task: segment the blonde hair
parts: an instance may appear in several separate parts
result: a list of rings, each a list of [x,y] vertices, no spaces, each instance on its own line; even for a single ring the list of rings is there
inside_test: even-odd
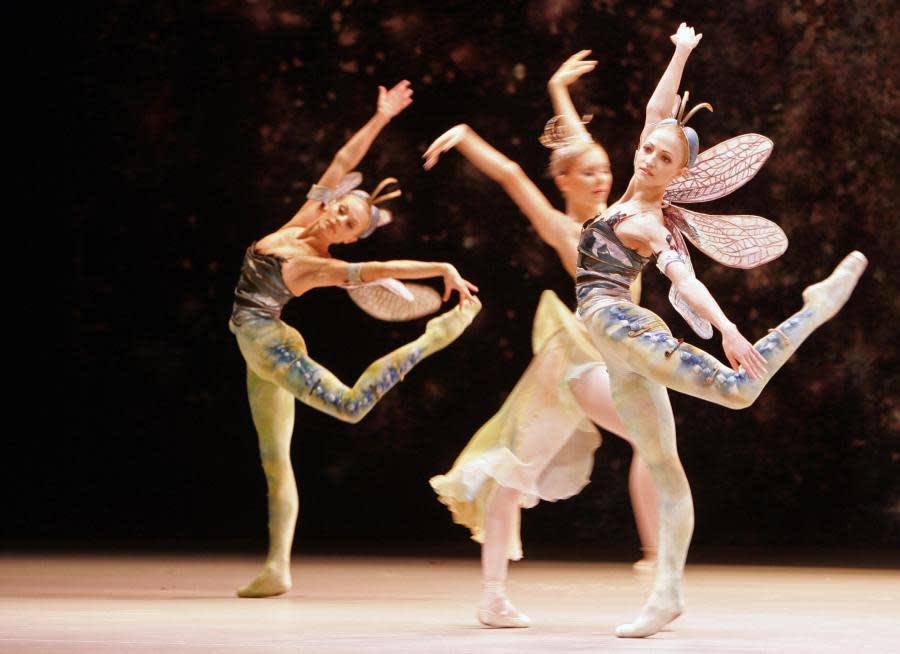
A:
[[[539,139],[542,145],[551,150],[548,172],[553,178],[567,173],[574,160],[595,146],[605,153],[604,149],[590,137],[588,133],[584,130],[574,132],[563,116],[558,115],[553,117],[547,122]],[[580,123],[585,126],[591,120],[591,116],[583,116]]]
[[[548,168],[548,172],[551,177],[556,177],[567,173],[576,159],[587,152],[592,148],[597,148],[605,153],[605,150],[597,143],[593,141],[584,141],[582,142],[574,143],[558,149],[553,150],[550,155],[550,160]]]

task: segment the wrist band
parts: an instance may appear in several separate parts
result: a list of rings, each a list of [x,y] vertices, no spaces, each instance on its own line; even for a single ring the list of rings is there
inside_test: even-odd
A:
[[[361,263],[349,263],[347,269],[347,283],[361,283]]]

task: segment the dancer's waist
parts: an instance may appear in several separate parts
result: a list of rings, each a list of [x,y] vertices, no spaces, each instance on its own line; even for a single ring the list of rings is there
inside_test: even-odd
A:
[[[238,326],[249,320],[278,320],[285,305],[293,296],[282,278],[281,265],[283,261],[280,257],[255,252],[254,245],[250,246],[245,254],[240,277],[234,292],[234,302],[231,320]]]
[[[578,303],[576,313],[581,319],[585,319],[600,309],[614,304],[627,303],[633,303],[629,287],[622,288],[617,285],[613,287],[600,284],[583,284],[576,287],[576,295]]]

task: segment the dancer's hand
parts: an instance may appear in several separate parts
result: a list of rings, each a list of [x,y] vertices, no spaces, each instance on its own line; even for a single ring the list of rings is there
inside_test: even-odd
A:
[[[566,60],[552,76],[547,85],[551,87],[556,86],[567,87],[575,82],[584,74],[593,71],[598,62],[595,60],[584,60],[591,52],[591,50],[581,50]]]
[[[448,301],[454,291],[459,292],[460,298],[460,305],[475,299],[471,292],[478,292],[478,287],[464,279],[453,265],[446,263],[443,265],[444,269],[443,278],[445,290],[443,296],[443,301]]]
[[[741,335],[737,328],[733,326],[722,332],[722,345],[729,362],[734,370],[738,371],[740,365],[744,367],[751,379],[761,379],[766,372],[766,360],[759,351],[757,351],[749,341]]]
[[[427,170],[431,169],[438,161],[440,155],[456,146],[466,134],[469,128],[464,124],[460,124],[447,131],[436,139],[427,149],[423,156],[425,160],[424,167]]]
[[[377,105],[377,113],[390,120],[411,104],[413,91],[408,80],[403,80],[388,91],[384,86],[379,86],[379,93]]]
[[[702,34],[695,34],[694,28],[687,26],[684,22],[680,24],[676,33],[670,37],[671,41],[675,44],[676,48],[685,48],[689,51],[693,50],[699,43],[702,38]]]

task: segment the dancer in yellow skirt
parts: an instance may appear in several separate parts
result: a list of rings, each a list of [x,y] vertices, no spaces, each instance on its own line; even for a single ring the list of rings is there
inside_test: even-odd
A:
[[[533,331],[533,360],[497,414],[478,430],[447,474],[432,478],[431,486],[452,512],[455,521],[471,529],[473,539],[482,543],[483,592],[477,616],[483,624],[495,627],[528,627],[531,620],[513,606],[504,592],[509,559],[521,559],[520,509],[534,506],[540,500],[558,500],[575,495],[588,483],[600,437],[594,425],[626,438],[626,432],[613,406],[607,370],[579,320],[551,291],[544,291],[535,316]],[[549,123],[541,142],[552,149],[550,171],[566,202],[565,213],[556,210],[517,164],[492,147],[466,125],[456,126],[435,140],[426,153],[426,168],[432,167],[442,153],[454,147],[482,171],[500,184],[531,222],[542,239],[555,249],[564,267],[574,279],[578,240],[582,223],[605,211],[612,180],[609,159],[604,149],[589,136],[569,96],[567,87],[597,65],[586,58],[591,51],[580,51],[564,63],[547,84],[557,116]],[[658,528],[658,499],[648,470],[635,451],[629,477],[632,502],[644,554],[636,566],[651,569],[655,565]],[[636,302],[640,292],[637,283],[633,289]]]

